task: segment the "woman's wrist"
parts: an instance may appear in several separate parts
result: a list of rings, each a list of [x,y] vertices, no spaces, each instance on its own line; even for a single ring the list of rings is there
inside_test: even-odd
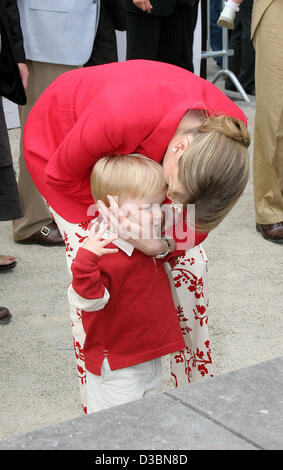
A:
[[[168,239],[166,236],[167,240],[154,238],[155,239],[134,239],[128,240],[135,248],[141,251],[145,254],[149,256],[153,256],[154,257],[160,255],[165,257],[170,252],[174,251],[175,247],[175,243],[173,239]],[[169,243],[170,247],[168,246],[168,241]]]
[[[166,257],[169,253],[173,251],[173,249],[172,245],[174,242],[175,241],[166,237],[162,237],[162,239],[161,239],[165,244],[165,248],[162,252],[155,255],[155,258],[160,259],[162,259]]]

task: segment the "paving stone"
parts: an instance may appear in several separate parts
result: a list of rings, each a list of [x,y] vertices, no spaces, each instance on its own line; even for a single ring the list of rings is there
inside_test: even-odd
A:
[[[283,357],[255,366],[231,372],[207,381],[186,386],[123,405],[64,422],[15,437],[0,443],[0,449],[29,450],[153,450],[243,450],[276,449],[282,448],[282,422],[280,412],[281,401]]]
[[[195,410],[209,416],[214,422],[218,422],[227,429],[233,430],[237,435],[242,436],[264,449],[283,449],[283,402],[282,398],[283,380],[283,356],[276,359],[228,373],[208,381],[200,386],[182,387],[166,393]]]

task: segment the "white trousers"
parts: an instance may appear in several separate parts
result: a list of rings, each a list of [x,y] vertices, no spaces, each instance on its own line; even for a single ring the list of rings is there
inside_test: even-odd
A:
[[[161,390],[162,378],[162,359],[159,358],[129,367],[111,371],[107,358],[105,358],[102,365],[101,372],[101,376],[95,375],[86,370],[87,414],[91,413],[139,399],[148,396]]]
[[[177,258],[173,264],[165,263],[171,286],[172,295],[183,334],[186,348],[171,354],[162,360],[167,365],[163,369],[163,388],[170,388],[198,381],[213,376],[211,349],[208,332],[208,285],[207,260],[203,247],[199,245],[186,251],[185,255]],[[85,333],[83,328],[80,310],[70,306],[70,311],[74,348],[83,409],[87,414],[87,378],[83,350],[85,338]],[[71,264],[79,248],[88,235],[88,222],[83,221],[77,224],[72,224],[61,217],[49,206],[50,212],[58,227],[65,242],[67,265],[71,275]]]

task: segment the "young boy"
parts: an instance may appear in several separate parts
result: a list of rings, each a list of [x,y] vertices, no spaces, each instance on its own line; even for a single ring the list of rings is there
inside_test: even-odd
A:
[[[83,350],[86,368],[87,394],[87,412],[90,413],[137,399],[160,390],[162,378],[162,356],[186,348],[171,293],[169,280],[161,260],[146,255],[134,248],[127,239],[116,236],[105,222],[100,223],[96,221],[90,232],[89,237],[78,251],[72,266],[73,280],[68,290],[69,302],[82,311],[82,321],[86,336]],[[102,157],[95,165],[91,177],[91,189],[95,201],[101,200],[107,205],[107,195],[117,196],[119,205],[124,211],[128,211],[143,231],[133,236],[153,236],[151,232],[161,224],[161,205],[165,198],[166,190],[162,167],[152,160],[140,155]]]

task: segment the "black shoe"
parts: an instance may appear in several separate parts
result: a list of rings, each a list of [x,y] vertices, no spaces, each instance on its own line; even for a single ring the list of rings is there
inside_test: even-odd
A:
[[[6,307],[0,307],[0,325],[6,324],[10,322],[12,316],[9,311]]]
[[[239,91],[236,87],[230,80],[226,80],[225,83],[225,90],[230,91],[239,92]],[[247,95],[255,96],[255,88],[253,87],[245,88],[243,87]]]
[[[256,229],[263,237],[265,239],[272,242],[282,244],[283,242],[283,222],[278,222],[280,223],[270,224],[256,224]]]

